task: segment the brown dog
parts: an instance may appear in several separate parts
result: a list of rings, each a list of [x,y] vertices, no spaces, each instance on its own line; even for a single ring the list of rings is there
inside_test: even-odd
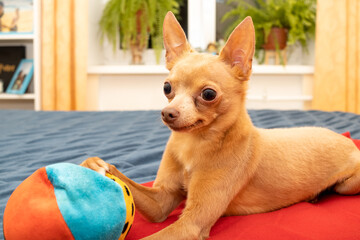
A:
[[[138,184],[127,178],[114,167],[97,158],[89,158],[81,165],[103,173],[107,171],[117,176],[131,188],[137,208],[148,220],[156,222],[163,221],[181,201],[187,198],[186,206],[180,218],[173,224],[146,239],[166,240],[173,239],[206,239],[214,223],[223,215],[241,215],[272,211],[302,201],[310,200],[326,188],[333,186],[335,191],[342,194],[355,194],[360,192],[360,152],[350,140],[327,129],[306,127],[302,128],[265,130],[254,127],[245,108],[245,97],[252,64],[255,43],[254,28],[250,17],[246,18],[233,32],[219,56],[215,56],[194,52],[187,41],[184,32],[172,13],[168,13],[164,22],[163,32],[166,51],[167,68],[171,71],[164,84],[164,92],[170,103],[162,112],[162,120],[172,130],[153,188],[148,188]]]

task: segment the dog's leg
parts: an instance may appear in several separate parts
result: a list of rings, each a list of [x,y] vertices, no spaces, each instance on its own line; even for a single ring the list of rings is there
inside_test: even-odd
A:
[[[87,159],[80,165],[94,170],[98,172],[108,172],[114,175],[123,181],[130,189],[134,198],[136,208],[144,217],[153,222],[160,222],[166,219],[166,218],[178,205],[184,198],[184,196],[180,190],[179,175],[173,167],[175,172],[171,172],[171,168],[167,171],[162,170],[168,165],[165,157],[159,169],[158,178],[155,182],[153,187],[149,188],[139,184],[126,177],[126,176],[116,169],[116,167],[105,162],[101,159],[97,157],[93,157]],[[167,178],[167,175],[171,175],[171,178]]]
[[[150,236],[143,239],[144,240],[166,240],[170,239],[175,240],[202,240],[208,238],[210,230],[215,223],[224,213],[235,195],[247,182],[246,176],[241,176],[239,180],[239,174],[236,174],[235,171],[239,172],[238,168],[234,167],[234,171],[228,169],[226,170],[222,169],[203,171],[200,173],[193,173],[189,184],[186,206],[178,221],[158,232]]]

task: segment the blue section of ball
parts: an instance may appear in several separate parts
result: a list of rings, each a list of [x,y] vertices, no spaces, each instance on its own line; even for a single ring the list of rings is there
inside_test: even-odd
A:
[[[112,180],[94,171],[77,165],[66,163],[61,163],[57,164],[46,166],[48,178],[54,187],[56,199],[61,213],[64,219],[75,239],[119,239],[126,219],[126,207],[124,199],[124,195],[121,187]]]

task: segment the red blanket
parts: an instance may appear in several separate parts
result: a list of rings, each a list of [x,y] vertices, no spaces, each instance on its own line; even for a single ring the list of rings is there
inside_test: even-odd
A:
[[[303,202],[294,205],[277,211],[266,213],[243,216],[223,217],[218,220],[211,230],[210,235],[210,239],[219,239],[264,240],[279,240],[283,239],[300,240],[322,240],[337,239],[341,240],[360,239],[360,195],[354,196],[341,196],[334,194],[323,197],[318,203],[314,204]],[[176,221],[184,207],[184,203],[170,214],[167,220],[161,223],[149,223],[138,213],[136,213],[134,223],[130,232],[126,239],[133,240],[142,238],[158,231]],[[353,140],[357,147],[360,149],[360,140]],[[350,133],[344,133],[343,135],[350,138]],[[152,182],[143,185],[151,186]]]

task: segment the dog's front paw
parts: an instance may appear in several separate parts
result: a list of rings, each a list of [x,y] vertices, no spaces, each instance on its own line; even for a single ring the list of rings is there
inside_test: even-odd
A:
[[[109,172],[110,166],[111,165],[107,163],[98,157],[90,157],[79,165],[93,170],[105,176],[105,173],[108,172]]]

